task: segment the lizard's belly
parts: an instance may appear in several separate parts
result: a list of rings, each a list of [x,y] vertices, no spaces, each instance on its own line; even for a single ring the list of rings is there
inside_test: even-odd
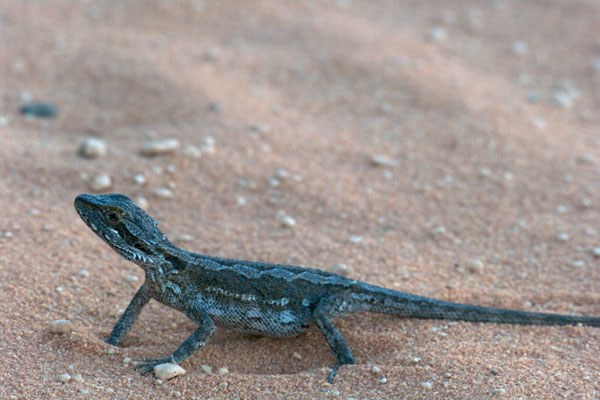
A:
[[[272,337],[287,337],[299,335],[308,329],[312,320],[312,314],[309,309],[304,307],[296,308],[276,307],[260,304],[229,301],[199,294],[198,299],[204,308],[212,318],[216,325],[240,332]]]

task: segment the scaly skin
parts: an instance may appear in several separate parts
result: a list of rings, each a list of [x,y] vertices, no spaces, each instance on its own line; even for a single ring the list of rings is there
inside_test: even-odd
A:
[[[476,306],[437,300],[379,287],[324,271],[293,266],[221,258],[188,252],[173,245],[159,229],[153,219],[127,197],[120,194],[95,195],[81,194],[75,200],[75,208],[86,224],[120,255],[140,266],[145,272],[145,281],[113,329],[106,343],[117,345],[130,329],[144,306],[151,298],[182,312],[200,327],[170,355],[159,359],[148,359],[136,366],[145,374],[163,362],[180,363],[205,344],[217,325],[241,332],[280,338],[300,335],[314,323],[324,335],[338,362],[327,378],[331,382],[341,364],[354,364],[354,358],[342,335],[332,323],[335,318],[360,311],[366,311],[415,318],[537,325],[575,325],[600,326],[600,318],[539,313]]]

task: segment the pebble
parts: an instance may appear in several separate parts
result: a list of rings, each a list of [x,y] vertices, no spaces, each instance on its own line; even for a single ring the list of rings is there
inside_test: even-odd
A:
[[[518,40],[512,43],[511,49],[514,54],[520,56],[526,55],[529,49],[528,46],[525,42]]]
[[[88,277],[89,276],[89,272],[86,270],[82,269],[77,272],[77,276],[84,278]]]
[[[94,191],[100,191],[105,190],[111,187],[112,185],[112,181],[111,177],[107,174],[104,173],[97,176],[92,180],[90,184],[90,188]]]
[[[80,155],[85,158],[92,159],[97,158],[103,156],[107,153],[107,147],[105,142],[99,139],[91,137],[89,137],[82,140],[80,144],[79,151]]]
[[[142,174],[136,174],[133,179],[136,184],[140,185],[144,185],[146,182],[146,177]]]
[[[569,239],[569,235],[566,233],[561,233],[557,235],[556,239],[561,242],[567,242]]]
[[[71,332],[72,328],[72,323],[68,320],[63,319],[59,320],[56,320],[50,323],[49,329],[51,333],[61,333],[59,334],[67,333]]]
[[[572,266],[578,268],[585,267],[585,262],[582,260],[576,260],[572,262]]]
[[[382,369],[377,366],[373,366],[371,369],[372,372],[376,374],[380,373]]]
[[[331,271],[336,274],[343,275],[341,276],[346,276],[350,273],[352,269],[347,265],[343,263],[339,263],[341,264],[336,264],[332,266]]]
[[[375,166],[395,167],[398,166],[398,161],[394,159],[381,155],[374,155],[371,159],[371,163]]]
[[[363,241],[363,237],[361,236],[353,236],[348,239],[349,242],[354,244],[359,243]]]
[[[147,209],[149,205],[149,202],[143,197],[136,197],[135,200],[135,202],[140,208]]]
[[[173,138],[168,139],[156,140],[150,141],[145,143],[140,150],[140,153],[145,156],[153,156],[170,153],[174,151],[179,148],[180,144],[178,140]]]
[[[280,180],[281,181],[286,180],[289,176],[289,175],[288,171],[282,168],[277,168],[274,173],[274,177]]]
[[[214,153],[215,151],[215,146],[216,140],[212,137],[205,137],[202,145],[201,146],[201,151],[207,153]]]
[[[597,248],[594,248],[592,252],[594,257],[596,258],[600,258],[600,247],[595,247]]]
[[[173,198],[173,192],[168,188],[163,187],[159,187],[154,190],[153,193],[155,197],[163,199],[168,199]]]
[[[229,371],[227,367],[221,367],[217,370],[217,374],[220,375],[224,375],[229,373]]]
[[[293,227],[297,224],[294,218],[286,214],[286,212],[280,209],[277,213],[276,218],[280,225],[280,226],[285,227]]]
[[[568,206],[564,205],[559,205],[558,207],[557,205],[556,211],[559,213],[566,213],[568,210]]]
[[[421,382],[421,386],[426,389],[432,389],[433,385],[431,382],[423,381],[425,382]]]
[[[3,237],[7,238],[11,238],[15,235],[10,231],[6,231],[3,233]]]
[[[188,145],[182,150],[182,154],[186,157],[196,159],[201,157],[202,153],[202,151],[196,146],[192,145]]]
[[[124,279],[128,282],[136,282],[140,279],[137,276],[133,275],[129,275]]]
[[[379,383],[384,384],[386,384],[388,381],[386,377],[383,377],[379,379]]]
[[[132,362],[132,359],[129,357],[125,357],[122,362],[124,363],[122,364],[128,364]]]
[[[67,373],[64,373],[59,375],[58,374],[57,379],[58,381],[63,383],[67,383],[71,380],[71,376]]]
[[[224,382],[219,383],[218,387],[223,390],[227,389],[228,385],[228,383],[224,381]]]
[[[183,375],[187,372],[183,368],[176,364],[168,363],[164,363],[158,365],[154,367],[154,372],[156,377],[161,380],[168,380],[181,375]]]
[[[53,105],[49,103],[43,102],[38,102],[36,103],[31,103],[22,105],[19,110],[21,114],[32,117],[37,118],[55,118],[58,112],[57,108]]]
[[[480,274],[478,273],[482,273],[484,264],[483,263],[481,260],[477,259],[473,259],[469,264],[468,269],[470,272]]]
[[[241,196],[236,196],[236,204],[241,207],[246,205],[247,203],[247,201],[245,197]]]
[[[108,355],[112,355],[116,354],[117,351],[116,350],[114,347],[110,347],[107,349],[107,353]]]
[[[429,32],[428,36],[431,41],[442,41],[447,39],[447,32],[445,28],[441,27],[433,27]]]
[[[293,358],[297,360],[301,360],[303,359],[302,355],[296,352],[293,352],[292,357]]]
[[[436,237],[442,236],[446,234],[446,230],[445,227],[441,226],[436,226],[438,227],[435,227],[430,231],[432,236],[438,238]]]
[[[77,374],[72,377],[72,380],[77,383],[83,383],[84,381],[84,380],[81,374]]]
[[[595,229],[591,228],[587,228],[585,231],[585,234],[592,237],[597,235],[597,231]]]
[[[505,394],[506,392],[507,391],[503,388],[494,388],[491,390],[493,394]]]
[[[206,374],[212,374],[212,370],[210,366],[206,365],[201,365],[201,367],[202,371]]]

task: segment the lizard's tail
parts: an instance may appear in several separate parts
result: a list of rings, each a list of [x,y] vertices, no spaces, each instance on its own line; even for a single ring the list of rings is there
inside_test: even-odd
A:
[[[479,306],[443,301],[373,286],[356,294],[355,300],[361,304],[360,308],[372,312],[412,318],[453,320],[458,321],[483,322],[531,325],[574,325],[581,324],[587,326],[600,327],[600,318],[582,316],[531,312]]]

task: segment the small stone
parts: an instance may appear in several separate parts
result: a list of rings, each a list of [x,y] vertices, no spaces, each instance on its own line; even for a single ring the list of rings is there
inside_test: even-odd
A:
[[[593,249],[592,253],[595,258],[600,258],[600,247],[597,247]]]
[[[293,358],[297,360],[302,360],[302,355],[296,352],[293,352],[292,357]]]
[[[154,367],[154,372],[156,377],[161,380],[168,380],[178,376],[184,375],[187,372],[183,368],[176,364],[170,363],[164,363],[158,365]]]
[[[586,267],[585,266],[585,262],[582,260],[576,260],[572,262],[572,266],[578,268]]]
[[[214,153],[215,151],[215,146],[216,140],[212,137],[205,137],[202,145],[201,146],[201,151],[205,153]]]
[[[431,41],[443,41],[447,39],[447,32],[445,28],[441,27],[433,27],[429,32],[428,36]]]
[[[164,199],[168,199],[173,198],[173,193],[169,188],[163,187],[158,187],[160,188],[156,188],[153,192],[153,195],[158,198]]]
[[[224,382],[219,383],[219,386],[218,384],[219,389],[223,390],[227,389],[228,385],[228,383],[224,381]]]
[[[132,360],[130,357],[125,357],[123,360],[123,364],[128,364],[133,361]]]
[[[202,151],[196,146],[192,145],[188,145],[182,150],[182,154],[186,157],[194,159],[197,159],[201,157],[202,153]]]
[[[148,208],[149,204],[149,202],[143,197],[136,197],[135,199],[135,203],[141,208],[145,209]]]
[[[277,178],[273,177],[269,179],[268,182],[269,187],[275,188],[280,186],[281,181]]]
[[[3,237],[7,238],[11,238],[15,235],[10,231],[6,231],[3,233]]]
[[[484,266],[482,261],[478,259],[474,259],[469,263],[468,270],[472,273],[478,273],[476,274],[482,273],[483,269],[483,265]]]
[[[89,137],[82,140],[80,144],[79,151],[80,155],[85,158],[92,159],[100,157],[105,155],[107,151],[107,147],[105,142],[99,139],[91,137]]]
[[[136,174],[133,179],[135,184],[140,185],[144,185],[146,182],[146,178],[144,175],[140,174]]]
[[[587,228],[585,231],[585,234],[588,236],[592,237],[597,235],[597,231],[595,229],[591,228]]]
[[[86,270],[82,269],[78,271],[76,275],[80,277],[85,278],[89,276],[89,272]]]
[[[77,383],[83,383],[84,381],[84,380],[81,374],[77,374],[72,377],[72,380]]]
[[[140,279],[137,276],[133,275],[129,275],[124,279],[128,282],[136,282]]]
[[[247,202],[245,197],[241,196],[237,196],[236,199],[236,204],[241,207],[245,205],[246,205]]]
[[[503,388],[494,388],[491,390],[493,394],[505,394],[506,392],[507,391]]]
[[[36,118],[52,118],[56,117],[58,111],[56,107],[49,103],[41,102],[36,103],[31,103],[22,105],[19,110],[21,114],[31,117]]]
[[[207,105],[207,109],[210,111],[217,112],[221,111],[221,105],[220,107],[219,103],[213,102],[209,102]]]
[[[561,233],[557,235],[556,239],[561,242],[567,242],[569,239],[569,235],[566,233]]]
[[[117,353],[116,349],[113,347],[109,347],[107,350],[107,354],[109,355],[113,355]]]
[[[339,264],[333,265],[331,269],[332,272],[339,275],[346,276],[351,272],[351,268],[345,264],[341,263]]]
[[[229,371],[227,367],[221,367],[217,370],[217,374],[220,375],[224,375],[229,373]]]
[[[274,177],[280,180],[281,181],[286,180],[289,176],[289,175],[288,171],[282,168],[277,168],[274,173]]]
[[[379,379],[379,383],[384,384],[386,384],[388,381],[386,377],[383,377]]]
[[[68,320],[62,319],[60,320],[56,320],[50,323],[50,324],[49,328],[51,333],[61,333],[59,334],[67,333],[71,332],[72,328],[72,323]]]
[[[528,45],[524,42],[519,40],[514,42],[513,43],[511,47],[512,52],[516,55],[521,56],[525,55],[528,51],[529,50]]]
[[[380,368],[377,366],[373,366],[371,369],[372,372],[376,374],[379,374],[381,372],[381,368]]]
[[[381,155],[374,155],[371,160],[371,163],[375,166],[395,167],[398,166],[398,161],[394,159]]]
[[[140,153],[145,156],[155,156],[170,153],[174,151],[179,148],[180,144],[178,140],[173,138],[168,139],[156,140],[150,141],[145,143],[140,150]]]
[[[279,211],[278,211],[276,216],[277,220],[282,227],[293,227],[297,224],[294,218],[286,214],[285,211],[281,210]]]
[[[420,362],[420,358],[419,357],[416,357],[412,358],[411,362],[415,364],[419,362]]]
[[[426,389],[432,389],[433,385],[431,382],[423,381],[425,382],[421,382],[421,386]]]
[[[202,371],[206,374],[212,374],[212,370],[210,366],[206,365],[201,365],[201,367]]]
[[[430,230],[431,235],[435,238],[446,235],[446,231],[445,227],[441,226],[437,226]]]
[[[71,380],[71,376],[67,373],[64,373],[57,376],[57,380],[62,383],[67,383]]]
[[[91,181],[90,186],[91,189],[96,192],[105,190],[111,187],[112,185],[112,181],[111,177],[107,174],[104,173],[97,176]]]
[[[351,236],[348,240],[350,243],[355,244],[359,243],[363,241],[363,237],[359,235],[355,236]]]
[[[557,205],[556,211],[559,213],[566,213],[568,210],[568,206],[564,205],[559,205],[558,207]]]

